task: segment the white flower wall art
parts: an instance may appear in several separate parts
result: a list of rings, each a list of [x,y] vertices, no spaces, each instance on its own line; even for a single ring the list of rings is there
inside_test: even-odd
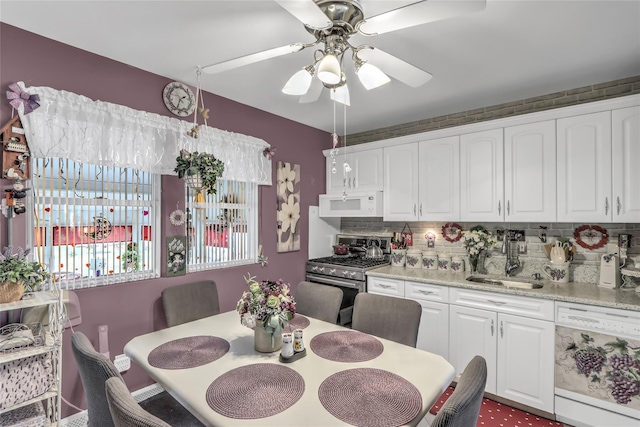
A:
[[[287,252],[300,250],[300,232],[298,228],[298,224],[300,217],[300,165],[278,161],[277,167],[277,252]]]

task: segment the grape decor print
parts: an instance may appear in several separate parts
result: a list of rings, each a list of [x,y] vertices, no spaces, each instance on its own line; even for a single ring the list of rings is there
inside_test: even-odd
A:
[[[640,342],[617,338],[597,333],[579,331],[558,326],[557,330],[556,351],[557,356],[556,365],[556,387],[585,394],[585,390],[592,397],[636,409],[640,409]]]

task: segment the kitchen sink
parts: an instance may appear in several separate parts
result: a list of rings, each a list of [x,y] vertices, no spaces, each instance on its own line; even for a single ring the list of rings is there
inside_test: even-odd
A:
[[[471,276],[466,278],[466,280],[472,282],[500,286],[515,288],[526,289],[538,289],[543,287],[543,285],[539,283],[533,283],[526,281],[509,280],[497,279],[482,277],[475,276]]]

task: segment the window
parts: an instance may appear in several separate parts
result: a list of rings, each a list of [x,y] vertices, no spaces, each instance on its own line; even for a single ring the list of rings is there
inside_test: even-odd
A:
[[[256,183],[249,183],[233,181],[217,180],[216,194],[207,194],[188,187],[186,193],[188,243],[189,241],[188,271],[192,272],[240,265],[256,263],[258,255],[258,225],[257,221],[258,203],[258,187]]]
[[[129,168],[91,165],[61,158],[33,159],[33,171],[31,183],[34,196],[33,209],[32,240],[36,259],[44,264],[63,289],[74,289],[159,277],[160,257],[156,240],[160,238],[159,215],[160,211],[159,194],[161,176]]]

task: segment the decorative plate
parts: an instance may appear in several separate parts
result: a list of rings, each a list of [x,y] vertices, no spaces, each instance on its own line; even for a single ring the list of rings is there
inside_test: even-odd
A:
[[[462,228],[459,224],[450,222],[443,225],[442,228],[442,235],[445,239],[450,242],[456,242],[460,240],[462,236]]]
[[[577,244],[586,249],[592,250],[600,248],[606,245],[609,239],[608,232],[606,229],[596,225],[583,225],[574,229],[574,237]]]

